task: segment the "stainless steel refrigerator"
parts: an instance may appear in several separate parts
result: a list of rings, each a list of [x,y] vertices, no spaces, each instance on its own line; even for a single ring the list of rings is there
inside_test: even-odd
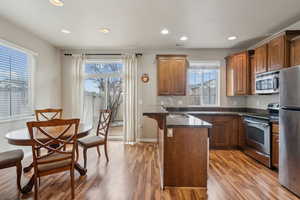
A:
[[[279,181],[281,185],[282,185],[300,197],[300,66],[288,68],[280,72],[280,104],[281,108],[279,113],[280,117],[279,124],[280,122],[279,149],[280,147],[279,160]]]

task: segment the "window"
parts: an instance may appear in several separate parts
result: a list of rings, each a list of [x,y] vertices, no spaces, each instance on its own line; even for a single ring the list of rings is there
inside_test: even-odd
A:
[[[32,56],[29,55],[21,51],[6,46],[0,45],[0,119],[12,119],[12,118],[30,115],[32,114],[32,99],[31,97],[32,93],[31,88],[32,60]]]
[[[215,106],[219,105],[219,82],[220,66],[220,62],[210,62],[198,61],[196,62],[190,62],[190,66],[188,70],[188,90],[189,100],[191,105]]]

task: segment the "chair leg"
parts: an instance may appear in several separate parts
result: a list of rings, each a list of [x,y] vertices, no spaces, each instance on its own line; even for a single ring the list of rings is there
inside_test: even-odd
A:
[[[86,170],[87,158],[87,148],[84,148],[83,151],[84,163],[84,167]]]
[[[97,152],[99,157],[101,156],[99,146],[95,147],[97,148]]]
[[[38,200],[39,199],[38,196],[38,179],[36,175],[35,174],[34,181],[34,200]]]
[[[74,176],[74,167],[72,167],[71,171],[70,169],[71,183],[71,196],[73,200],[75,197],[75,191]]]
[[[22,166],[21,161],[16,164],[17,178],[17,186],[20,192],[21,190],[21,182],[22,170]]]
[[[78,162],[79,158],[79,152],[78,143],[75,148],[77,149],[75,149],[76,151],[76,157],[75,161]]]
[[[108,154],[107,149],[107,143],[105,143],[104,146],[105,154],[107,162],[109,162]]]

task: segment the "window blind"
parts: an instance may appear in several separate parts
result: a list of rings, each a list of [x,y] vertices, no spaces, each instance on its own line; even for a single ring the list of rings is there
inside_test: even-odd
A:
[[[31,56],[21,51],[1,45],[0,46],[0,119],[7,119],[32,114],[31,95]]]

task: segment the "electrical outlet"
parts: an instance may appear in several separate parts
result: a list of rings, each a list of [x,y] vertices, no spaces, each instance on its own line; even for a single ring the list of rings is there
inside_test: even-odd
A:
[[[174,129],[171,128],[167,129],[167,137],[173,137],[173,130]]]

